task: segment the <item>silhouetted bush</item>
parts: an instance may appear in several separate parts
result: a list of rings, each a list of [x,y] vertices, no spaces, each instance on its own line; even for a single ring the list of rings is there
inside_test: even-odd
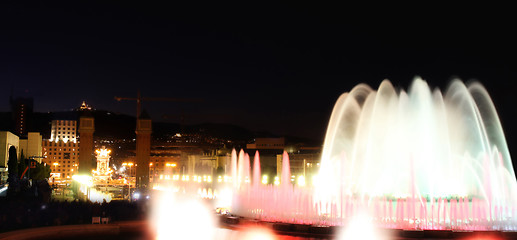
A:
[[[64,202],[53,201],[45,203],[37,199],[24,199],[24,200],[8,198],[0,198],[0,232],[3,232],[27,228],[77,224],[91,224],[93,216],[109,217],[111,222],[118,221],[141,220],[145,219],[147,215],[147,205],[145,201],[140,202],[114,201],[102,204],[96,203],[78,201]]]

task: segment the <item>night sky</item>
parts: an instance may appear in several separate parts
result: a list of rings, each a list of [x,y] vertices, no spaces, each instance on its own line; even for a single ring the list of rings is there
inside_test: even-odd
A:
[[[322,140],[333,105],[341,93],[348,91],[359,83],[365,82],[376,88],[383,79],[389,78],[395,85],[406,89],[416,74],[427,80],[430,86],[445,90],[450,79],[456,75],[465,81],[476,79],[483,83],[491,95],[500,115],[511,150],[517,148],[517,117],[515,113],[517,68],[516,59],[515,14],[502,5],[498,9],[482,6],[474,9],[448,6],[422,7],[405,6],[396,12],[378,5],[378,10],[362,9],[333,5],[207,5],[200,3],[191,6],[142,2],[133,4],[122,1],[43,3],[23,5],[17,1],[3,1],[0,6],[0,111],[9,111],[9,98],[12,88],[15,96],[33,96],[37,112],[68,110],[77,107],[84,100],[95,108],[134,115],[136,103],[127,101],[117,102],[113,96],[135,97],[139,88],[144,97],[200,98],[205,101],[198,103],[150,102],[143,104],[155,121],[179,121],[162,119],[163,114],[178,116],[183,113],[189,123],[211,122],[236,124],[254,130],[264,130],[279,134],[294,135]]]

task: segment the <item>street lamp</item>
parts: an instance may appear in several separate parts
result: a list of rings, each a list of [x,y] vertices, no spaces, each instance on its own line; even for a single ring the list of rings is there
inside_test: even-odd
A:
[[[55,180],[57,169],[56,169],[59,164],[60,163],[54,162],[53,164],[54,168],[54,172],[52,180],[53,185],[55,185]]]
[[[167,169],[170,168],[175,168],[177,166],[176,163],[168,163],[168,162],[164,165],[167,167],[166,172],[167,173],[166,178],[167,180],[167,176],[169,179],[171,174],[172,176],[174,173],[175,172],[171,169]],[[174,176],[173,177],[174,179]]]
[[[152,181],[156,181],[154,177],[157,174],[154,171],[153,163],[151,161],[149,164],[149,176]]]
[[[121,164],[123,165],[121,166],[129,166],[130,170],[129,175],[130,178],[133,174],[132,173],[132,166],[135,164],[131,162],[127,163],[125,162]]]
[[[135,164],[131,162],[127,163],[125,162],[121,164],[123,165],[121,166],[129,166],[130,169],[129,174],[129,199],[131,199],[131,182],[132,170],[132,166]]]

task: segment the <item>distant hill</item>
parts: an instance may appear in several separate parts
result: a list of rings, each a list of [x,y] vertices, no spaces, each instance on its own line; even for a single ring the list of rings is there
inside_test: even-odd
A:
[[[166,138],[179,133],[200,134],[217,138],[243,142],[251,142],[254,138],[261,137],[281,137],[265,131],[259,132],[255,132],[239,126],[229,124],[211,123],[207,123],[192,125],[181,125],[177,123],[161,122],[153,122],[153,138]],[[98,138],[109,139],[131,139],[135,138],[135,131],[136,121],[135,117],[103,110],[91,111],[95,120],[95,131],[94,136]],[[45,139],[50,138],[51,120],[78,120],[80,112],[76,111],[67,111],[65,112],[34,113],[30,131],[40,132]],[[10,112],[0,112],[0,130],[10,130],[12,123],[12,116]],[[288,142],[303,142],[309,144],[319,144],[313,140],[290,136],[285,136]]]

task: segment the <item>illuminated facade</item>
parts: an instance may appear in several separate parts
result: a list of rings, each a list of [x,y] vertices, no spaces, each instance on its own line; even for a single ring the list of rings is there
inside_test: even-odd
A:
[[[8,175],[7,169],[9,156],[9,149],[12,145],[13,146],[17,149],[18,158],[20,153],[19,148],[19,137],[14,134],[8,131],[0,131],[0,183],[3,183],[7,181]]]
[[[180,160],[180,155],[174,156],[151,156],[150,159],[149,170],[150,182],[155,182],[160,179],[168,178],[173,175],[183,174],[185,168]]]
[[[62,180],[69,181],[78,170],[79,160],[79,144],[77,140],[77,121],[73,120],[52,120],[51,125],[51,138],[42,141],[42,156],[45,157],[43,161],[51,167],[51,182],[61,181]]]
[[[68,142],[68,141],[77,142],[77,136],[76,132],[77,128],[77,121],[73,120],[53,120],[51,124],[51,136],[50,141],[55,141],[55,142],[59,141]]]
[[[90,106],[83,101],[79,109],[79,110],[83,111],[84,110],[92,110],[91,106]]]
[[[6,182],[7,178],[7,170],[8,152],[10,147],[13,146],[17,149],[17,157],[19,161],[23,152],[24,159],[31,158],[41,163],[42,155],[42,137],[39,132],[28,132],[27,138],[21,139],[16,135],[8,131],[0,131],[0,183]]]
[[[41,163],[42,151],[42,137],[40,133],[38,132],[28,132],[27,137],[26,139],[19,139],[19,142],[20,152],[23,152],[25,158],[32,158],[37,161]]]
[[[298,179],[302,176],[305,179],[312,182],[314,176],[318,174],[320,168],[320,164],[321,154],[317,153],[298,154],[294,154],[290,153],[289,155],[288,153],[290,165],[291,181]],[[283,154],[278,154],[277,158],[277,178],[281,177],[282,169]]]
[[[51,166],[51,181],[56,179],[65,180],[70,180],[72,176],[76,173],[78,169],[79,157],[79,144],[74,142],[70,142],[58,141],[58,142],[47,140],[42,140],[42,148],[44,159],[42,161]]]

